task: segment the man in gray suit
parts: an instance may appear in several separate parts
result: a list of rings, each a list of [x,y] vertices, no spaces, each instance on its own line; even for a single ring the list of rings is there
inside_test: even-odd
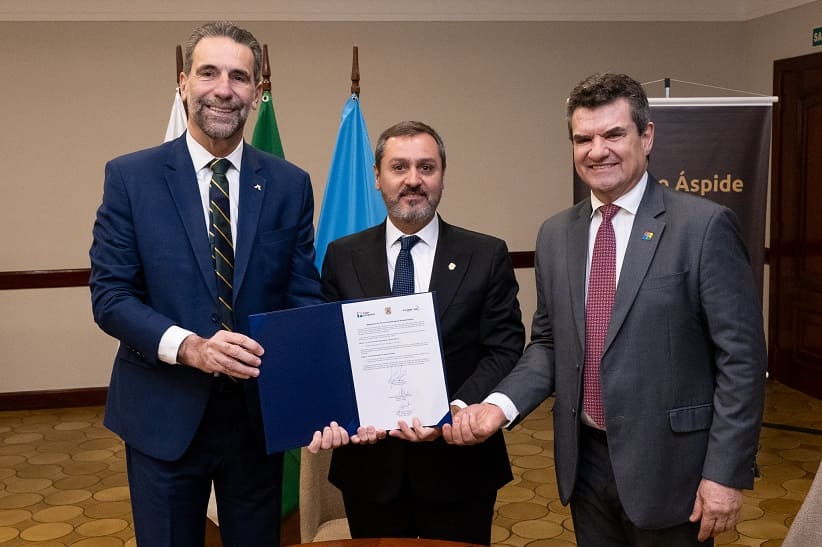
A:
[[[751,268],[734,213],[718,204],[667,189],[646,171],[654,135],[647,98],[640,84],[626,75],[607,74],[588,77],[573,89],[566,108],[576,170],[591,192],[591,197],[547,220],[540,229],[536,250],[537,310],[533,318],[531,342],[515,368],[481,404],[472,405],[455,416],[453,427],[443,427],[444,438],[455,445],[479,443],[502,426],[514,424],[552,394],[557,395],[553,406],[557,482],[562,503],[570,503],[578,545],[597,547],[623,545],[670,547],[696,545],[734,527],[742,506],[742,489],[753,488],[757,444],[763,409],[766,357],[761,310]]]

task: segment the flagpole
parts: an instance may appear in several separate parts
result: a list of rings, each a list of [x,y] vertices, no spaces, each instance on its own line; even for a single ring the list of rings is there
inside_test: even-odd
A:
[[[179,75],[183,72],[184,68],[183,54],[181,45],[178,44],[176,47],[176,66],[177,70],[175,76],[175,86],[179,86]],[[183,105],[186,117],[188,113],[187,108],[187,103],[183,100]]]
[[[251,143],[254,147],[282,158],[285,157],[274,110],[273,101],[271,91],[271,71],[267,44],[262,44],[262,61],[261,80],[262,88],[256,123],[254,129]]]
[[[359,97],[360,91],[360,84],[359,86],[360,77],[358,59],[358,46],[353,46],[352,68],[351,77],[352,84],[351,85],[351,93]]]
[[[263,91],[271,91],[271,83],[270,78],[271,74],[267,44],[263,44],[263,62],[262,67],[263,87]]]
[[[251,144],[260,150],[270,153],[284,159],[284,152],[276,120],[271,92],[271,69],[267,44],[262,44],[262,90],[257,120],[253,132]],[[285,517],[298,509],[299,503],[300,448],[285,451],[283,462],[281,515]]]
[[[176,61],[175,88],[174,97],[164,139],[164,143],[177,138],[185,132],[187,123],[187,106],[181,97],[179,77],[183,70],[183,61],[182,46],[176,45]]]

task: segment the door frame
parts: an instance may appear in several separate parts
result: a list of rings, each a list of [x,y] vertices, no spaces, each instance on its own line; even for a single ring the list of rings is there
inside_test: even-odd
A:
[[[783,86],[788,75],[811,70],[822,70],[822,51],[774,61],[773,76],[773,94],[780,98],[774,109],[772,139],[771,170],[770,241],[766,254],[766,262],[769,266],[768,317],[768,327],[769,371],[772,378],[816,397],[822,397],[822,379],[811,378],[794,361],[792,349],[796,344],[794,340],[782,345],[783,322],[792,320],[783,316],[790,313],[781,304],[785,298],[792,298],[787,294],[783,294],[780,275],[784,268],[794,267],[789,261],[797,261],[801,249],[784,239],[786,217],[783,213],[783,204],[790,186],[782,179],[784,142],[783,127],[786,121],[785,116],[791,115],[793,111],[788,112],[784,100]],[[797,174],[801,180],[804,161],[800,159],[796,166]],[[791,135],[798,140],[802,139],[801,133]],[[802,128],[797,121],[796,132]],[[792,337],[798,334],[795,328]],[[799,153],[806,148],[800,147]]]

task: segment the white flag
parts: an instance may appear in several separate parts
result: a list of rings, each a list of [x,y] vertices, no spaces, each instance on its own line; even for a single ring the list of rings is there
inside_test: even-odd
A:
[[[164,142],[175,139],[183,134],[187,126],[187,117],[180,93],[179,88],[176,89],[176,90],[167,128],[165,135]]]

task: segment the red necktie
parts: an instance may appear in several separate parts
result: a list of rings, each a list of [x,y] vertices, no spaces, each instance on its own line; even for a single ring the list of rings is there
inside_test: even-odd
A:
[[[604,429],[605,419],[601,393],[600,364],[606,335],[612,312],[616,285],[616,247],[614,231],[611,220],[619,209],[615,204],[608,204],[600,207],[602,221],[595,238],[590,268],[586,306],[586,328],[583,379],[583,409],[599,427]]]

